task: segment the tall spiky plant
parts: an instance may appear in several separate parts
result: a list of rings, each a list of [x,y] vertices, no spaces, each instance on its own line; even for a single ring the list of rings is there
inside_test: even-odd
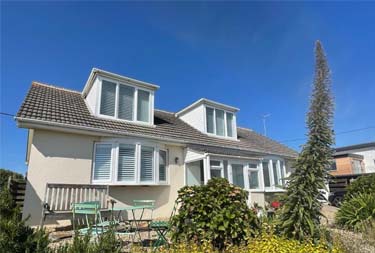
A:
[[[291,238],[302,240],[308,238],[317,239],[321,236],[320,231],[321,203],[317,200],[321,193],[319,189],[325,189],[325,184],[326,170],[330,165],[330,161],[332,158],[332,150],[331,146],[334,142],[334,136],[332,128],[333,124],[333,100],[330,89],[331,85],[330,72],[322,45],[318,40],[315,46],[315,75],[309,111],[307,117],[308,138],[307,142],[303,147],[294,165],[295,172],[290,175],[285,202],[279,218],[279,229],[281,233]]]

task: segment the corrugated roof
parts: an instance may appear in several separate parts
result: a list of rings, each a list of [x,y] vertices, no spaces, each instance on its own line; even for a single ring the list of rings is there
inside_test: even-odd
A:
[[[99,118],[91,114],[80,92],[68,90],[61,88],[40,83],[33,82],[27,95],[17,114],[17,121],[28,120],[37,120],[40,122],[47,122],[50,124],[65,124],[66,126],[87,128],[100,130],[113,131],[114,135],[141,135],[145,137],[165,139],[173,139],[191,145],[199,146],[203,147],[220,148],[220,152],[231,154],[248,154],[253,153],[272,154],[290,157],[296,157],[297,153],[293,150],[264,136],[260,135],[249,129],[238,128],[238,133],[239,141],[212,137],[202,133],[180,119],[176,117],[174,113],[167,112],[155,109],[154,114],[154,122],[155,126],[146,126],[129,123],[122,121]]]

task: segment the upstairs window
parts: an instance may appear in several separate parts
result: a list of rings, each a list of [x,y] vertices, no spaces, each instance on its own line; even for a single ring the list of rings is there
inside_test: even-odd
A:
[[[99,114],[103,116],[107,116],[119,119],[130,121],[145,123],[152,123],[152,107],[151,98],[152,100],[151,92],[128,85],[121,83],[117,83],[105,80],[102,80],[101,89],[101,94],[100,103]]]
[[[227,112],[223,110],[206,107],[206,132],[212,134],[225,137],[234,137],[234,127],[235,129],[234,121],[234,117],[233,113]]]

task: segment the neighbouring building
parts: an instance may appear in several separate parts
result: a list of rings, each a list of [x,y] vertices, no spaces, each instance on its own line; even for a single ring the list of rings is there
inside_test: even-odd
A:
[[[335,175],[357,174],[368,173],[375,173],[375,142],[369,142],[371,143],[366,143],[336,148],[334,155],[334,162],[331,168],[330,174]]]
[[[249,204],[256,202],[261,205],[265,205],[267,196],[283,191],[284,178],[291,173],[290,163],[297,157],[297,152],[250,129],[237,126],[237,108],[206,99],[200,99],[176,113],[154,109],[154,102],[159,86],[94,68],[90,74],[82,92],[65,89],[37,82],[33,82],[15,119],[19,127],[28,129],[26,162],[28,166],[26,193],[23,212],[24,217],[31,215],[29,224],[39,224],[44,196],[47,183],[70,184],[100,184],[109,186],[109,195],[120,205],[131,205],[134,199],[156,199],[155,217],[168,217],[173,207],[179,189],[186,185],[200,185],[215,177],[222,177],[243,188],[249,192]],[[179,99],[177,95],[169,99]]]

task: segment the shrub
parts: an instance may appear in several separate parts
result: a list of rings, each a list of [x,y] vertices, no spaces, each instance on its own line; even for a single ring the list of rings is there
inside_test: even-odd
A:
[[[172,240],[177,241],[193,241],[196,243],[200,243],[206,240],[210,242],[214,247],[223,248],[225,243],[238,244],[250,235],[254,234],[254,229],[259,229],[259,224],[254,212],[247,207],[247,201],[248,193],[239,187],[229,184],[226,179],[218,178],[213,178],[206,185],[200,186],[186,186],[179,190],[178,195],[178,201],[181,205],[178,214],[173,217],[172,222],[173,229]]]
[[[375,194],[375,174],[371,174],[373,175],[363,175],[358,178],[351,183],[348,187],[347,189],[347,193],[345,195],[345,199],[348,199],[358,194],[363,193]]]
[[[346,228],[351,229],[361,230],[361,226],[366,222],[370,222],[370,221],[375,219],[375,194],[363,193],[359,193],[344,201],[341,206],[336,215],[336,223]]]
[[[325,253],[329,252],[334,253],[338,253],[342,251],[336,246],[331,247],[326,243],[322,241],[318,244],[314,244],[310,241],[302,242],[296,241],[298,240],[288,239],[271,234],[262,234],[253,238],[249,238],[245,244],[237,245],[229,245],[222,251],[217,250],[210,244],[204,243],[200,245],[192,243],[182,243],[173,245],[169,248],[160,248],[155,252],[164,253],[168,252],[171,253],[217,253],[221,252],[240,253]]]
[[[21,218],[20,210],[13,201],[9,194],[8,190],[4,189],[0,193],[0,249],[3,250],[2,252],[22,253],[27,252],[36,252],[40,253],[45,252],[49,252],[48,245],[49,244],[48,235],[44,230],[35,230],[26,225],[24,220],[19,219]]]

